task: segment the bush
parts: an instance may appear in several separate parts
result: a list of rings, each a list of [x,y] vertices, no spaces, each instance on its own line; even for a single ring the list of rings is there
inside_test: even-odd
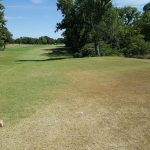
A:
[[[117,56],[121,54],[119,52],[116,47],[116,49],[113,48],[108,44],[102,41],[101,41],[100,45],[101,55],[104,56]]]
[[[91,43],[89,43],[82,47],[81,51],[80,49],[80,53],[81,53],[83,57],[88,57],[86,56],[91,57],[95,56],[95,49],[93,44]]]
[[[138,35],[138,36],[133,37],[130,42],[128,46],[126,46],[128,47],[124,49],[123,52],[126,57],[138,57],[143,56],[149,54],[150,54],[150,42],[145,42],[144,37],[142,35]]]
[[[82,58],[83,57],[81,52],[77,52],[73,54],[73,57],[76,58]]]
[[[89,43],[87,44],[83,47],[82,48],[79,52],[74,54],[75,56],[79,58],[79,56],[81,57],[85,57],[89,56],[87,57],[92,57],[96,56],[94,44],[93,43]],[[110,45],[105,43],[106,42],[101,41],[100,44],[100,51],[102,56],[112,56],[121,55],[119,51],[117,49],[113,49]]]

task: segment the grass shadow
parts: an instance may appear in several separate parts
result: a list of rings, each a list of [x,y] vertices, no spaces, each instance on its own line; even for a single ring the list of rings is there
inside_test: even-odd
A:
[[[59,47],[51,49],[44,49],[42,50],[48,51],[50,52],[46,53],[45,53],[41,55],[52,57],[68,57],[72,55],[68,53],[69,50],[70,49],[62,46]]]
[[[41,61],[45,62],[43,61],[49,61],[60,60],[67,59],[65,58],[48,58],[50,59],[37,60],[18,60],[16,61],[23,62],[43,62]]]
[[[41,59],[43,60],[37,59],[39,60],[33,60],[35,59],[31,60],[30,59],[28,60],[18,60],[16,61],[23,62],[38,62],[49,61],[60,60],[72,58],[71,54],[68,53],[69,48],[67,48],[63,46],[59,46],[59,47],[47,49],[41,49],[44,51],[48,51],[45,53],[41,54],[41,56],[46,56],[49,58],[45,59]]]

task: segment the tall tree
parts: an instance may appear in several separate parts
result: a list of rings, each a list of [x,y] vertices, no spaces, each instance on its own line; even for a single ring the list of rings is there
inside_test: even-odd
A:
[[[116,8],[112,8],[108,10],[102,18],[102,20],[99,26],[100,26],[100,30],[99,30],[102,40],[111,45],[111,47],[113,47],[120,48],[121,40],[122,40],[121,37],[123,36],[125,28],[125,26],[119,14],[119,10]]]
[[[146,4],[143,8],[144,11],[150,10],[150,2]]]
[[[100,24],[102,20],[102,18],[107,10],[112,6],[111,0],[86,0],[82,1],[84,0],[79,0],[80,4],[81,8],[80,6],[80,11],[82,11],[85,22],[91,29],[91,34],[93,41],[95,45],[95,51],[98,56],[102,55],[100,53],[100,41],[101,35],[99,31],[100,29]]]
[[[2,46],[5,50],[5,46],[7,43],[8,42],[11,40],[12,35],[8,30],[6,27],[6,22],[4,18],[4,7],[1,1],[0,2],[0,48],[2,48]]]
[[[81,10],[78,8],[80,7],[78,1],[79,0],[58,0],[57,4],[58,10],[61,10],[63,16],[63,20],[59,23],[57,25],[57,30],[61,30],[63,29],[65,30],[63,34],[63,35],[65,39],[66,46],[70,46],[72,48],[72,52],[75,52],[79,50],[86,42],[87,38],[87,34],[88,30],[86,28],[84,24],[84,21],[81,14]]]
[[[141,18],[141,13],[137,8],[133,7],[123,7],[125,8],[120,8],[118,9],[120,18],[121,18],[123,24],[122,27],[121,34],[117,37],[121,39],[120,42],[120,48],[125,48],[130,42],[132,37],[138,35],[140,33],[140,29],[138,28],[137,24]]]
[[[121,8],[119,12],[120,12],[120,15],[126,25],[132,25],[136,23],[137,21],[138,19],[139,21],[140,16],[140,12],[136,9],[138,8],[132,7],[123,7],[125,8]]]
[[[145,5],[143,9],[144,11],[144,12],[142,16],[140,22],[139,20],[139,25],[141,29],[141,33],[145,36],[145,39],[146,41],[150,41],[150,3],[149,3]]]
[[[59,11],[60,9],[64,17],[61,23],[57,24],[57,29],[65,29],[65,31],[63,34],[67,42],[67,45],[71,46],[75,50],[85,45],[89,37],[90,36],[95,44],[95,48],[96,54],[100,56],[100,48],[99,50],[100,44],[99,46],[100,38],[99,25],[102,19],[102,17],[106,11],[111,5],[111,0],[58,0],[57,6]]]
[[[4,28],[5,24],[4,15],[4,7],[1,2],[0,0],[0,46],[1,48],[4,44],[5,32]]]

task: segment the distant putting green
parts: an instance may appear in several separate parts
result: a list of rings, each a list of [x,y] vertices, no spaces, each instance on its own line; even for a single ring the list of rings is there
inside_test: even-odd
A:
[[[5,51],[0,51],[0,119],[4,119],[4,128],[0,128],[0,149],[4,150],[6,149],[17,150],[26,149],[30,150],[35,149],[68,150],[72,149],[85,150],[115,149],[116,150],[126,149],[131,150],[136,149],[147,150],[150,146],[150,73],[150,60],[133,59],[118,57],[100,57],[73,59],[67,52],[63,45],[14,45],[9,45]]]

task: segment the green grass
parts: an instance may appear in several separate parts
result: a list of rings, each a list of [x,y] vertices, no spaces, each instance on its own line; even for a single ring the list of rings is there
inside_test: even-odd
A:
[[[53,95],[49,96],[50,100],[47,101],[46,94],[50,93],[54,90],[56,90],[67,84],[67,82],[59,71],[57,67],[57,62],[42,61],[50,58],[47,56],[42,56],[43,53],[49,53],[43,49],[49,48],[53,48],[56,46],[17,46],[15,47],[7,48],[6,51],[0,53],[0,90],[0,115],[8,124],[22,118],[29,117],[32,113],[36,111],[36,107],[53,100]]]
[[[0,52],[0,119],[4,120],[5,125],[4,129],[0,132],[3,138],[0,142],[2,143],[2,149],[24,149],[20,146],[24,145],[24,148],[29,146],[29,149],[43,149],[42,141],[50,146],[48,142],[56,143],[57,148],[52,147],[52,149],[67,149],[67,144],[69,149],[85,149],[88,144],[91,149],[98,149],[102,148],[111,149],[121,149],[117,145],[121,144],[121,147],[127,147],[127,149],[135,149],[141,146],[142,148],[148,146],[147,140],[149,142],[148,130],[150,109],[150,61],[146,60],[132,59],[120,57],[103,57],[83,58],[75,59],[66,53],[62,45],[53,46],[49,45],[30,46],[20,45],[11,46],[6,49],[6,51]],[[19,139],[26,139],[26,142],[17,143]],[[85,115],[81,116],[80,112],[84,112]],[[141,140],[141,139],[145,140],[145,146]],[[5,148],[7,142],[11,142],[7,146]],[[58,146],[61,141],[62,147]],[[54,137],[58,134],[58,138]],[[12,135],[10,140],[9,135]],[[21,147],[14,147],[17,145]]]
[[[56,96],[52,94],[56,89],[56,91],[67,86],[72,86],[71,81],[67,80],[66,73],[72,71],[87,71],[92,74],[96,76],[102,76],[108,75],[116,77],[122,75],[129,74],[133,72],[141,70],[141,71],[148,70],[150,66],[149,61],[143,61],[135,59],[131,59],[111,57],[95,58],[72,59],[68,59],[64,60],[48,60],[50,56],[42,55],[49,53],[44,49],[52,49],[60,46],[23,46],[18,46],[7,48],[6,51],[0,53],[0,106],[0,116],[9,123],[11,123],[14,121],[28,117],[37,110],[39,106],[49,103],[54,100],[55,100]],[[48,61],[42,61],[46,59]]]

